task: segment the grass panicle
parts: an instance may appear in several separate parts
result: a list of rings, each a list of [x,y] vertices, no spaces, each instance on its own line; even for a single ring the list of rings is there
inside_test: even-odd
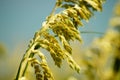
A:
[[[79,26],[83,26],[83,24],[81,20],[89,21],[90,17],[92,17],[94,11],[102,11],[102,2],[103,4],[104,0],[56,0],[56,4],[51,13],[46,19],[47,20],[43,22],[42,27],[39,31],[36,32],[33,39],[31,40],[27,50],[22,59],[19,67],[17,75],[15,80],[23,80],[20,78],[24,78],[25,77],[25,73],[27,69],[28,65],[28,62],[30,62],[34,68],[36,77],[37,80],[54,80],[52,73],[50,70],[46,60],[45,56],[40,50],[40,48],[46,49],[50,54],[53,59],[53,60],[58,67],[61,67],[62,63],[62,60],[66,60],[71,68],[77,71],[78,73],[80,70],[80,68],[78,64],[73,60],[72,53],[72,48],[70,45],[70,41],[78,40],[78,41],[82,42],[82,37],[81,39],[80,33],[78,29]],[[63,8],[59,13],[55,13],[58,8]],[[40,59],[39,61],[36,57],[35,59],[35,55],[38,55]],[[50,33],[53,32],[53,34]],[[23,65],[24,64],[26,65]]]

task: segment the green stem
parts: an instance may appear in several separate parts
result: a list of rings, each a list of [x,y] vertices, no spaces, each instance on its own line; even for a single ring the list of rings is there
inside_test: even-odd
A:
[[[24,76],[28,66],[28,61],[23,72],[22,76]],[[34,53],[31,53],[29,57],[29,58],[33,58],[34,57]]]
[[[27,50],[22,59],[20,63],[19,68],[17,73],[16,78],[15,80],[18,80],[20,76],[22,67],[23,67],[23,64],[26,58],[27,60],[28,57],[32,57],[35,56],[30,53],[32,48],[34,47],[34,42],[28,50]],[[28,62],[27,62],[24,70],[22,74],[22,77],[24,75],[27,68]]]
[[[80,31],[80,33],[86,33],[97,34],[105,34],[103,32],[99,32],[91,31]]]
[[[16,79],[14,80],[18,80],[19,78],[22,65],[22,62],[23,64],[25,53],[20,63],[17,75],[16,74]]]

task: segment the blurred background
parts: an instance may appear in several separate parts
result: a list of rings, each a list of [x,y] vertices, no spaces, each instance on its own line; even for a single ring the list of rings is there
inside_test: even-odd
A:
[[[30,40],[32,39],[35,32],[41,28],[41,25],[42,23],[50,13],[55,3],[55,0],[0,0],[0,48],[1,46],[0,55],[0,80],[12,80],[14,79],[17,72],[18,66],[23,54],[27,48],[27,44],[28,45]],[[105,33],[109,26],[109,22],[113,15],[113,11],[114,7],[118,1],[119,0],[108,0],[104,3],[103,7],[103,11],[101,12],[95,12],[94,17],[91,18],[89,22],[84,22],[84,27],[82,27],[78,30],[82,31],[86,31],[97,32]],[[73,42],[72,44],[74,53],[78,51],[83,49],[89,45],[93,40],[93,39],[101,36],[104,34],[97,34],[81,33],[84,43],[82,45],[78,46],[78,42]],[[68,70],[63,68],[64,69],[61,70],[56,67],[55,67],[57,71],[53,71],[57,73],[58,74],[55,75],[60,75],[62,71],[63,70],[67,70],[69,72],[70,67]],[[74,74],[72,73],[68,74],[70,75],[65,75],[68,76]],[[70,72],[72,72],[71,70]],[[60,72],[58,73],[56,72]],[[60,80],[62,80],[61,78]]]

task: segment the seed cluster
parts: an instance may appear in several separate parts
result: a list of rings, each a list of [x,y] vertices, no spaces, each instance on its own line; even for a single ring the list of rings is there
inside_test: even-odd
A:
[[[103,4],[104,0],[57,0],[56,3],[55,7],[50,15],[50,16],[47,17],[46,21],[43,22],[42,27],[39,31],[35,33],[34,37],[31,41],[29,45],[29,47],[25,54],[24,59],[23,57],[22,63],[24,62],[28,63],[28,61],[36,64],[33,64],[35,70],[36,78],[38,80],[54,80],[52,73],[49,68],[47,64],[46,58],[42,52],[40,52],[40,48],[46,49],[50,54],[53,59],[53,60],[58,67],[61,67],[62,61],[63,60],[67,60],[68,63],[70,67],[78,72],[80,71],[80,67],[79,66],[74,60],[71,55],[72,53],[72,48],[70,45],[70,41],[78,40],[79,42],[83,42],[82,41],[79,30],[78,29],[79,26],[83,26],[83,23],[80,21],[83,20],[88,21],[91,16],[93,15],[93,11],[101,11],[102,9],[102,2]],[[59,12],[60,13],[55,13],[57,8],[61,8],[65,9]],[[34,59],[35,54],[37,54],[41,60],[41,61]],[[24,76],[24,73],[26,69],[26,67],[22,67],[25,69],[23,69],[24,71],[22,76]],[[42,73],[39,72],[43,71],[42,72]],[[21,77],[20,75],[19,77]],[[31,55],[32,54],[34,55]],[[42,68],[39,68],[40,67]],[[40,70],[41,69],[43,70]]]

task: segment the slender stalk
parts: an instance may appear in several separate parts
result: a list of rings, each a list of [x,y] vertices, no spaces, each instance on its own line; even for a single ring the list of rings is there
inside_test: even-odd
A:
[[[21,68],[24,60],[24,58],[23,58],[22,59],[19,66],[17,76],[16,74],[16,79],[14,80],[18,80],[20,75]],[[23,57],[25,56],[25,53],[24,56]]]
[[[28,52],[30,54],[32,47],[33,49],[33,44],[30,49],[29,47],[29,50],[26,51],[26,55],[25,53],[20,63],[17,75],[16,74],[16,79],[14,80],[18,80],[21,74],[22,74],[23,76],[24,72],[22,73],[21,71],[23,68],[22,69],[24,61],[27,59]],[[27,65],[27,64],[26,63],[26,65]],[[25,68],[26,68],[26,67],[25,66]],[[25,70],[24,69],[24,71],[25,71]]]
[[[27,62],[24,70],[22,76],[24,76],[28,66],[28,62]],[[29,57],[30,58],[34,57],[34,53],[31,53]]]
[[[99,32],[91,31],[79,31],[82,33],[86,33],[97,34],[105,34],[103,32]]]

